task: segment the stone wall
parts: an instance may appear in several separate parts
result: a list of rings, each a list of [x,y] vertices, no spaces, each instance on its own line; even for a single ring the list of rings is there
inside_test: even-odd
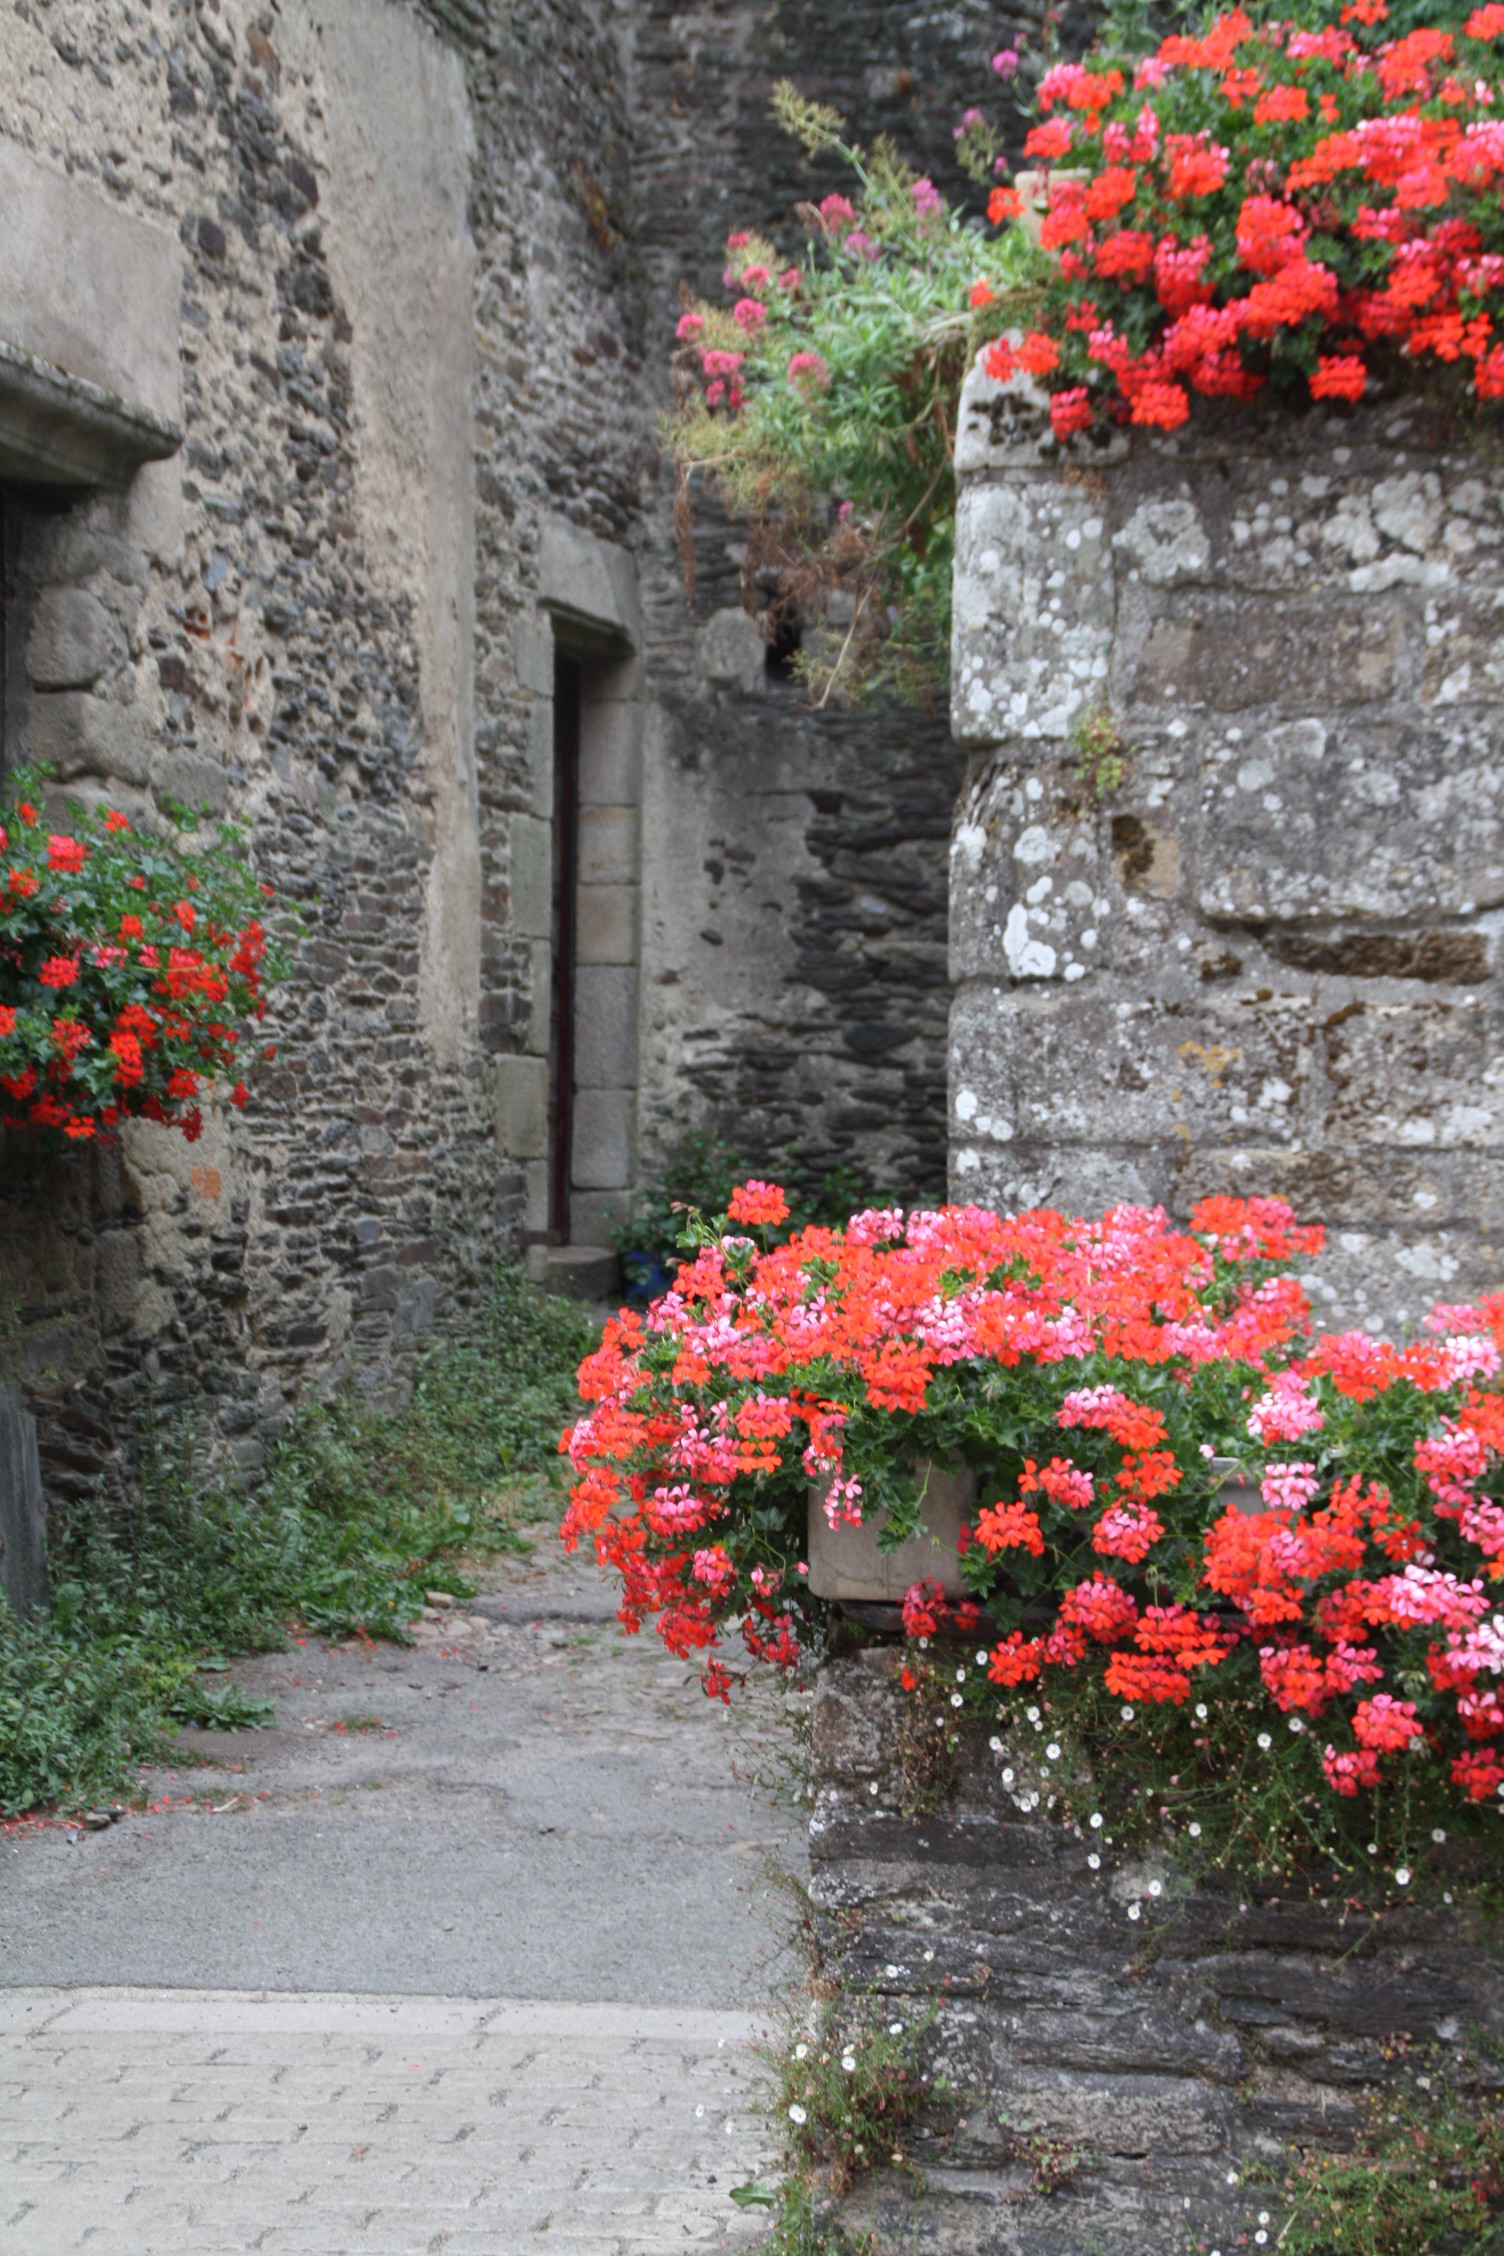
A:
[[[246,1116],[212,1117],[202,1145],[134,1129],[115,1153],[39,1159],[10,1145],[0,1166],[0,1294],[20,1319],[20,1371],[42,1416],[50,1492],[74,1494],[117,1457],[146,1391],[205,1410],[221,1445],[251,1469],[302,1386],[353,1370],[383,1386],[477,1288],[493,1256],[547,1226],[555,650],[588,659],[583,837],[575,1234],[598,1237],[648,1165],[697,1119],[728,1125],[755,1157],[792,1142],[913,1197],[937,1197],[944,1180],[945,850],[962,766],[942,711],[809,715],[739,611],[737,532],[703,509],[695,607],[684,601],[656,432],[679,282],[714,289],[730,224],[779,224],[818,181],[767,115],[772,80],[787,71],[953,184],[951,130],[997,42],[1029,21],[970,1],[923,22],[895,0],[857,14],[828,0],[584,7],[549,0],[32,0],[0,17],[0,162],[12,243],[0,265],[0,332],[131,403],[140,460],[58,487],[0,445],[9,490],[6,757],[49,757],[69,787],[143,815],[171,799],[246,822],[263,872],[305,907],[309,933],[270,1030],[280,1049]]]
[[[1026,382],[1005,392],[976,373],[964,407],[953,724],[973,756],[952,845],[951,1179],[953,1196],[1004,1205],[1163,1201],[1178,1214],[1207,1192],[1275,1193],[1330,1229],[1315,1300],[1322,1317],[1395,1325],[1498,1284],[1501,1039],[1497,970],[1504,882],[1496,626],[1504,600],[1504,464],[1492,426],[1460,428],[1414,403],[1345,412],[1199,412],[1179,434],[1057,449]],[[1083,757],[1084,724],[1107,718],[1116,768]]]
[[[1288,2141],[1340,2147],[1392,2070],[1383,2049],[1397,2037],[1447,2047],[1469,2030],[1504,2035],[1504,1959],[1474,1913],[1409,1907],[1374,1920],[1346,1905],[1259,1900],[1186,1886],[1166,1864],[1089,1870],[1087,1844],[1041,1814],[1021,1812],[1002,1772],[1028,1755],[1007,1742],[995,1753],[980,1728],[963,1738],[954,1790],[932,1815],[905,1819],[897,1770],[901,1703],[894,1652],[879,1649],[825,1667],[815,1701],[812,1893],[830,1969],[852,1993],[903,2009],[939,2000],[928,2063],[952,2088],[913,2144],[920,2176],[879,2169],[838,2206],[838,2220],[857,2244],[870,2231],[880,2252],[921,2247],[940,2256],[1224,2256],[1277,2238],[1279,2161]],[[1079,2163],[1069,2182],[1048,2196],[1034,2190],[1030,2138],[1060,2142]]]
[[[650,465],[645,412],[603,413],[600,375],[636,318],[620,241],[593,201],[621,196],[626,151],[620,27],[548,0],[503,11],[373,0],[168,0],[154,9],[59,0],[0,17],[0,130],[14,247],[0,261],[0,331],[9,339],[59,267],[50,198],[71,197],[70,255],[126,233],[166,292],[125,291],[135,326],[103,320],[47,351],[122,394],[142,391],[131,356],[143,332],[170,374],[182,445],[172,459],[62,489],[9,457],[8,557],[6,758],[47,757],[72,792],[121,804],[147,822],[168,798],[246,823],[258,868],[304,911],[307,934],[267,1031],[279,1046],[245,1116],[212,1117],[198,1146],[143,1124],[110,1153],[37,1157],[10,1140],[0,1158],[0,1284],[55,1499],[118,1465],[145,1392],[205,1412],[218,1443],[251,1470],[305,1381],[355,1370],[386,1387],[434,1327],[453,1321],[526,1222],[527,1154],[506,1144],[500,1058],[546,1040],[549,943],[538,936],[535,810],[550,803],[550,614],[538,584],[545,525],[562,512],[602,547],[636,522]]]

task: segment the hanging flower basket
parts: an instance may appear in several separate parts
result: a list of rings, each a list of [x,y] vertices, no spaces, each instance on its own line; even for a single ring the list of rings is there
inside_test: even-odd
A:
[[[194,851],[138,833],[123,814],[71,807],[65,824],[54,829],[39,808],[40,778],[22,773],[12,779],[13,796],[0,806],[0,1126],[63,1145],[109,1138],[127,1118],[142,1117],[178,1127],[190,1142],[201,1132],[200,1098],[213,1084],[227,1084],[236,1106],[246,1102],[250,1030],[266,1013],[265,987],[283,971],[262,922],[272,890],[249,870],[240,833],[225,824],[212,845]]]

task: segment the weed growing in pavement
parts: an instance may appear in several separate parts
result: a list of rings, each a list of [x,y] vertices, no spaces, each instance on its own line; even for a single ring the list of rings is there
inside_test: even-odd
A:
[[[924,2038],[939,2012],[935,2001],[918,2014],[889,2000],[859,2000],[840,1993],[834,1998],[816,2000],[793,2041],[780,2047],[773,2059],[775,2109],[781,2112],[794,2175],[810,2180],[817,2170],[833,2196],[846,2191],[859,2173],[878,2167],[910,2167],[905,2134],[931,2107],[944,2079],[932,2081],[922,2065]]]
[[[201,1677],[195,1674],[182,1685],[172,1701],[170,1715],[175,1722],[198,1727],[226,1730],[269,1728],[276,1720],[273,1702],[248,1693],[232,1682],[215,1688],[205,1685]]]
[[[486,1306],[462,1338],[433,1346],[402,1412],[373,1408],[347,1394],[299,1410],[276,1447],[265,1481],[254,1493],[205,1475],[190,1433],[165,1427],[145,1435],[141,1478],[124,1507],[85,1503],[70,1510],[52,1543],[53,1621],[21,1626],[0,1607],[0,1814],[57,1803],[71,1807],[129,1790],[131,1765],[169,1751],[172,1726],[184,1720],[231,1727],[267,1720],[243,1694],[206,1688],[198,1671],[226,1654],[280,1647],[290,1620],[319,1635],[403,1638],[438,1578],[459,1597],[470,1589],[459,1561],[526,1545],[514,1523],[536,1515],[555,1476],[557,1438],[575,1400],[575,1369],[592,1336],[583,1309],[536,1293],[515,1270],[502,1270]]]
[[[740,2207],[771,2212],[765,2256],[867,2256],[871,2243],[836,2226],[829,2208],[869,2171],[915,2172],[911,2133],[922,2124],[928,2145],[945,2138],[955,2094],[945,2073],[931,2073],[929,2040],[943,2002],[854,1994],[841,1981],[826,1950],[821,1924],[805,1885],[774,1857],[767,1874],[789,1904],[789,1944],[803,1960],[801,1974],[784,1988],[771,2031],[755,2049],[764,2070],[763,2108],[782,2167],[776,2184],[734,2187],[730,2197]]]

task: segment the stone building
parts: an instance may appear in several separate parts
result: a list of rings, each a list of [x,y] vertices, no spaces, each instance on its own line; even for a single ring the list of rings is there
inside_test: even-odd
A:
[[[730,225],[781,221],[815,178],[767,116],[772,80],[789,72],[946,178],[956,104],[983,86],[999,18],[975,0],[923,21],[892,0],[859,15],[822,0],[749,11],[729,1],[601,0],[19,0],[0,14],[0,468],[4,529],[4,764],[45,759],[65,792],[143,813],[171,802],[247,824],[258,870],[301,907],[307,932],[270,1028],[280,1048],[245,1115],[214,1115],[198,1145],[141,1124],[109,1152],[40,1157],[13,1134],[0,1145],[0,1307],[57,1499],[80,1491],[121,1455],[144,1396],[192,1406],[249,1469],[303,1383],[353,1369],[380,1379],[462,1309],[500,1253],[597,1245],[646,1169],[695,1121],[733,1122],[745,1149],[850,1157],[901,1196],[944,1192],[945,857],[962,764],[942,711],[810,716],[740,608],[736,528],[700,510],[695,609],[687,609],[657,433],[679,283],[715,288]]]

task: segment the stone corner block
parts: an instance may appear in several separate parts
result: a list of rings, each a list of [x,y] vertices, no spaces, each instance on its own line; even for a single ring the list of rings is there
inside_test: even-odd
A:
[[[7,213],[6,279],[0,341],[172,427],[182,424],[182,393],[179,348],[183,254],[174,234],[158,223],[121,210],[92,184],[46,165],[8,136],[0,135],[0,207]]]
[[[638,887],[634,885],[610,884],[583,884],[577,895],[576,938],[578,962],[582,965],[630,965],[637,960]]]
[[[573,1183],[583,1190],[623,1190],[633,1179],[632,1153],[635,1092],[627,1089],[579,1089],[575,1094],[571,1175]]]
[[[84,776],[139,785],[147,782],[149,758],[146,718],[141,706],[119,704],[79,690],[47,691],[33,698],[24,723],[23,749],[25,760],[46,767],[63,783]]]
[[[959,408],[954,460],[957,477],[989,472],[1039,471],[1068,464],[1097,467],[1122,460],[1130,450],[1128,436],[1120,431],[1089,433],[1063,446],[1055,437],[1049,421],[1049,394],[1036,379],[1022,372],[1002,383],[987,373],[985,347],[966,376]]]
[[[549,1141],[549,1061],[541,1057],[505,1054],[494,1060],[495,1089],[494,1116],[497,1147],[502,1156],[525,1161],[547,1157]]]
[[[533,816],[516,815],[511,822],[509,839],[511,924],[516,933],[530,937],[547,937],[552,931],[552,825]]]
[[[37,601],[27,647],[27,666],[34,689],[43,691],[90,690],[107,669],[111,660],[111,621],[101,602],[84,588],[53,587],[45,589]]]
[[[579,964],[576,977],[576,1081],[579,1088],[630,1088],[637,1084],[638,971],[634,965]]]

